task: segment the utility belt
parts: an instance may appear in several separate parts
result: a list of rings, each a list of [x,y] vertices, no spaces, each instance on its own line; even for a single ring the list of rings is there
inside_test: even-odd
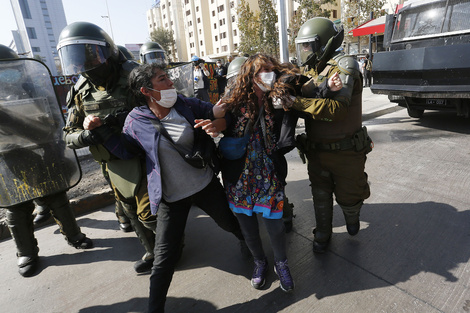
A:
[[[374,145],[372,139],[368,136],[367,129],[364,125],[362,128],[351,137],[345,138],[335,142],[329,143],[318,143],[312,142],[308,139],[306,134],[304,133],[296,136],[296,145],[299,151],[299,154],[303,162],[305,163],[305,155],[310,151],[316,150],[331,151],[335,151],[354,150],[358,152],[365,150],[366,154],[372,151]]]

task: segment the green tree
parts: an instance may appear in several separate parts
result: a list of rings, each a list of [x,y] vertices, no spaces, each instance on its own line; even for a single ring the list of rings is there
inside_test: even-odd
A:
[[[342,21],[345,31],[345,42],[352,42],[353,38],[352,33],[349,33],[351,30],[361,25],[370,20],[370,14],[372,11],[374,18],[376,18],[385,15],[385,11],[382,9],[386,2],[382,0],[353,0],[345,3],[342,17]],[[368,41],[365,36],[358,37],[359,49],[362,45],[366,45]]]
[[[334,0],[298,0],[299,6],[297,10],[295,15],[293,15],[290,22],[290,26],[288,30],[289,42],[289,52],[295,52],[295,39],[300,28],[306,21],[312,18],[317,17],[329,17],[331,13],[331,10],[323,9],[322,6],[326,4],[334,4],[337,2]]]
[[[276,25],[278,18],[276,11],[274,7],[272,0],[259,0],[260,14],[260,18],[259,39],[260,43],[259,52],[263,52],[275,57],[279,57],[279,31]]]
[[[167,54],[172,60],[176,60],[175,53],[175,42],[173,32],[171,29],[167,29],[160,27],[159,27],[150,34],[150,40],[159,44],[160,44]]]
[[[372,11],[374,18],[376,18],[385,15],[385,11],[382,9],[386,2],[382,0],[353,0],[345,3],[342,19],[343,24],[345,29],[345,35],[351,30],[370,20],[370,14]]]
[[[259,34],[260,24],[260,14],[252,11],[249,5],[245,0],[242,0],[237,8],[238,24],[240,35],[240,43],[238,49],[240,53],[245,54],[251,55],[257,52],[260,45],[260,38]]]

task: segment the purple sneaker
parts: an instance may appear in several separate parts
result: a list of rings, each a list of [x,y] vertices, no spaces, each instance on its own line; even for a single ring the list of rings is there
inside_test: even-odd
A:
[[[287,259],[283,261],[276,261],[275,264],[274,269],[280,280],[280,286],[282,290],[286,292],[290,292],[293,291],[294,287],[294,283],[289,269]]]
[[[261,260],[254,259],[255,266],[251,280],[251,284],[255,289],[259,289],[263,287],[265,283],[265,278],[267,271],[268,267],[268,263],[266,258],[265,258]]]

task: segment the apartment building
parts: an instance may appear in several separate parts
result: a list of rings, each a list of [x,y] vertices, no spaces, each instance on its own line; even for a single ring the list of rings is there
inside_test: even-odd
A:
[[[12,32],[17,52],[22,56],[41,59],[47,66],[53,75],[58,75],[58,68],[60,68],[60,63],[56,46],[61,30],[67,25],[62,0],[39,0],[35,1],[17,0],[10,0],[17,25],[18,30]]]
[[[238,24],[237,8],[239,4],[239,0],[179,0],[175,1],[165,0],[157,0],[154,5],[147,13],[149,33],[160,27],[173,30],[176,44],[173,61],[189,61],[193,55],[209,60],[226,59],[230,56],[235,56],[239,53],[237,49],[240,42],[240,36]],[[298,3],[293,0],[285,0],[287,24],[298,9]],[[336,2],[340,4],[330,4],[324,7],[331,10],[331,20],[337,20],[341,19],[341,1]],[[259,11],[258,0],[246,0],[252,11]],[[277,10],[277,0],[273,0],[274,4]]]

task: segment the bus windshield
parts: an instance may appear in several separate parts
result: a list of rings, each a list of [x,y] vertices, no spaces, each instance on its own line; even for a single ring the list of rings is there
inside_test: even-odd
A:
[[[465,33],[470,32],[470,0],[456,0],[428,1],[414,1],[402,8],[399,12],[396,20],[392,37],[392,42],[406,41],[424,38],[437,37]]]

